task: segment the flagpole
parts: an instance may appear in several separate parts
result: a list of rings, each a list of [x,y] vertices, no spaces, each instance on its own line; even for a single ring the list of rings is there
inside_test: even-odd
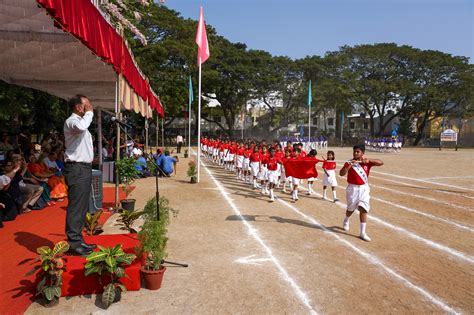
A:
[[[191,103],[192,103],[190,99],[189,98],[188,115],[188,154],[191,154]]]
[[[309,125],[308,135],[309,139],[308,139],[310,150],[311,148],[311,105],[309,105],[308,110],[308,127]]]
[[[199,74],[198,95],[198,115],[197,119],[198,129],[197,152],[198,152],[197,161],[197,183],[201,182],[200,181],[200,166],[201,148],[201,144],[200,146],[201,140],[201,65],[202,65],[201,61],[201,57],[199,55]]]
[[[344,111],[342,111],[341,120],[341,133],[340,135],[341,147],[343,147],[343,136],[344,120]]]

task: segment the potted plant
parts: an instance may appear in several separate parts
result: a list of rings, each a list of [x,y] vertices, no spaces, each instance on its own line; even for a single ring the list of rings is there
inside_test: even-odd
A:
[[[184,158],[188,158],[189,154],[189,153],[188,149],[185,149],[184,152]]]
[[[141,271],[147,289],[156,290],[160,288],[166,267],[162,265],[166,256],[167,232],[167,227],[169,223],[170,213],[177,215],[177,211],[169,207],[168,199],[164,198],[159,198],[160,220],[156,220],[156,198],[152,198],[147,203],[144,210],[145,212],[145,221],[140,232],[138,234],[140,242],[140,246],[139,251],[143,256]]]
[[[42,295],[44,301],[43,305],[46,307],[51,307],[57,305],[61,296],[62,274],[65,269],[64,262],[62,257],[67,250],[69,250],[69,244],[65,241],[60,241],[51,249],[49,246],[43,246],[36,249],[39,256],[38,260],[41,264],[34,267],[27,275],[31,275],[39,269],[41,270],[38,276],[42,279],[38,282],[36,296]]]
[[[135,167],[135,161],[133,157],[128,157],[120,160],[115,163],[120,181],[123,184],[122,189],[124,190],[126,197],[121,202],[122,209],[130,211],[134,211],[135,203],[136,199],[129,199],[128,197],[132,191],[131,186],[135,180],[140,177],[139,171]]]
[[[105,307],[109,307],[112,303],[120,300],[121,294],[122,292],[126,292],[126,287],[119,280],[125,276],[126,277],[124,265],[130,265],[135,259],[137,255],[125,253],[122,248],[121,244],[117,244],[115,247],[111,248],[99,246],[98,245],[99,251],[91,253],[86,257],[85,274],[87,276],[96,273],[99,275],[99,283],[103,284],[102,280],[109,280],[108,284],[104,286],[104,291],[102,295],[102,302]]]
[[[197,181],[197,166],[196,161],[192,160],[188,162],[188,165],[187,176],[190,177],[190,182],[192,183],[196,183]]]
[[[103,210],[101,209],[92,214],[88,212],[87,212],[85,220],[84,229],[85,233],[90,236],[95,235],[101,234],[103,231],[102,226],[103,225],[99,224],[99,220],[102,214],[103,214]]]
[[[125,230],[129,232],[130,233],[136,234],[137,232],[132,226],[137,219],[144,214],[144,211],[134,211],[132,212],[127,210],[123,210],[120,214],[119,216],[118,223],[114,225],[119,226],[121,226],[120,230]]]

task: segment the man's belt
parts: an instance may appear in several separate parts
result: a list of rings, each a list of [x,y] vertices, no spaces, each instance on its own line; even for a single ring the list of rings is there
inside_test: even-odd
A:
[[[92,163],[82,162],[69,161],[65,161],[65,164],[69,164],[74,165],[72,164],[77,164],[85,166],[92,166]]]

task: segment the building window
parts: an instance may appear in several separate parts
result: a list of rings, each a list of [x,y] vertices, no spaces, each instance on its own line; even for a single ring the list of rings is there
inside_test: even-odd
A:
[[[334,124],[334,118],[328,118],[328,124],[329,126],[333,126]]]
[[[355,129],[355,122],[351,121],[350,124],[350,128],[351,130]]]
[[[368,122],[364,122],[363,125],[364,130],[367,130],[369,127],[369,123]]]

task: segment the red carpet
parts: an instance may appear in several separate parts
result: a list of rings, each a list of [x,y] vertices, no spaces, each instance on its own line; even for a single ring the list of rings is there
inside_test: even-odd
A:
[[[0,230],[0,314],[22,314],[34,300],[34,296],[35,288],[33,283],[35,276],[24,276],[34,265],[33,259],[37,258],[36,248],[42,246],[51,246],[56,242],[65,239],[65,219],[67,200],[63,202],[58,202],[55,206],[49,207],[39,211],[33,211],[27,214],[21,215],[14,221],[4,222],[5,227]],[[104,187],[103,208],[107,209],[114,206],[115,195],[113,187]],[[101,218],[102,223],[106,221],[110,216],[111,212],[104,212]],[[121,192],[120,197],[122,199],[126,196]]]

